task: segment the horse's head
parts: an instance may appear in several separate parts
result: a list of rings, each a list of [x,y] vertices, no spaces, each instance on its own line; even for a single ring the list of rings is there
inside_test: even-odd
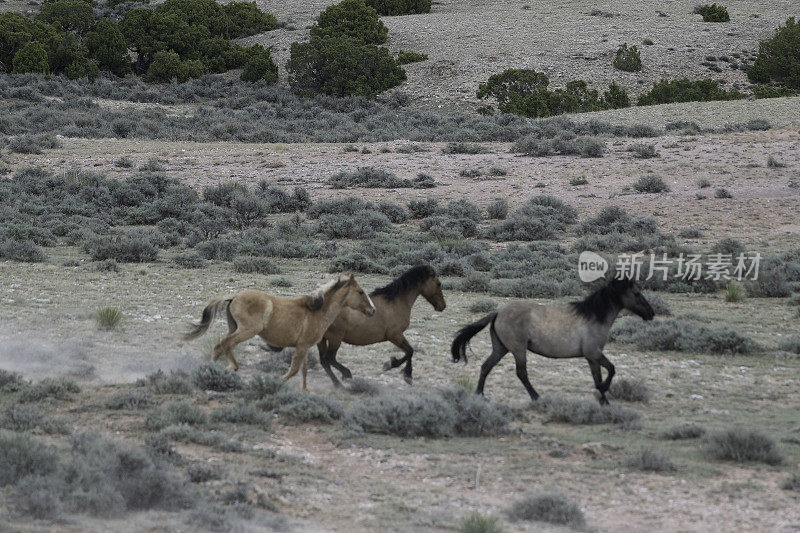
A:
[[[623,308],[632,312],[647,321],[652,320],[655,314],[654,310],[644,296],[639,286],[633,279],[627,278],[617,279],[612,280],[611,285]]]
[[[366,316],[371,317],[375,314],[375,307],[370,297],[357,282],[351,273],[345,283],[345,289],[348,291],[344,301],[345,306],[364,313]]]
[[[441,312],[446,308],[446,304],[442,289],[442,284],[432,267],[428,267],[430,270],[430,276],[422,283],[420,293],[434,308],[436,311]]]

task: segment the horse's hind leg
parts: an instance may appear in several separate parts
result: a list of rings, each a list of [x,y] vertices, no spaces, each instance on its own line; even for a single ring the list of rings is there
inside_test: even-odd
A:
[[[352,374],[349,368],[337,361],[336,357],[342,341],[340,340],[335,340],[333,341],[329,341],[328,352],[328,360],[331,365],[339,371],[343,379],[348,380],[352,379]]]
[[[486,378],[490,372],[509,351],[497,336],[493,328],[490,330],[493,350],[491,355],[482,363],[480,376],[476,390],[476,394],[483,395]]]
[[[404,351],[405,354],[403,358],[399,359],[393,356],[392,356],[388,362],[384,364],[384,370],[387,370],[398,367],[404,363],[406,364],[403,371],[404,380],[409,384],[413,384],[412,371],[412,358],[414,353],[414,349],[402,334],[397,338],[388,340]]]
[[[233,355],[233,348],[240,343],[249,339],[256,335],[258,331],[255,329],[246,329],[238,326],[235,331],[225,336],[214,348],[214,353],[213,360],[216,361],[224,352],[227,357],[233,370],[238,370],[238,365]]]
[[[331,369],[331,360],[328,342],[324,337],[317,345],[321,365],[328,376],[332,381],[335,387],[340,388],[343,386]]]
[[[304,364],[307,365],[307,355],[308,346],[297,346],[291,364],[290,368],[287,372],[283,377],[284,380],[288,380],[299,372]]]

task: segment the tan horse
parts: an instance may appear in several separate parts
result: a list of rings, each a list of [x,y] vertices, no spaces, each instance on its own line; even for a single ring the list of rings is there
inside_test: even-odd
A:
[[[410,324],[411,309],[420,294],[438,311],[442,311],[447,307],[442,291],[442,285],[432,267],[426,265],[412,268],[386,286],[375,290],[371,293],[376,311],[374,316],[369,317],[349,309],[344,309],[328,329],[318,344],[321,365],[336,386],[342,385],[331,370],[331,364],[341,373],[344,379],[350,379],[352,375],[349,369],[336,361],[336,354],[342,342],[358,346],[363,346],[388,341],[405,351],[405,356],[400,359],[393,357],[383,366],[385,370],[397,367],[405,363],[404,378],[410,385],[412,381],[412,363],[413,349],[403,334]]]
[[[303,387],[305,391],[308,364],[307,353],[309,348],[320,342],[326,330],[344,309],[350,309],[362,315],[371,316],[375,314],[375,307],[370,298],[351,275],[347,277],[339,277],[320,289],[315,295],[291,298],[279,297],[255,290],[244,290],[234,295],[213,299],[203,311],[201,322],[184,336],[184,340],[192,340],[205,333],[216,315],[224,306],[227,310],[229,332],[214,348],[214,361],[218,359],[224,351],[234,370],[239,370],[233,355],[233,348],[238,344],[258,335],[272,345],[296,348],[290,369],[283,377],[286,381],[302,369]]]

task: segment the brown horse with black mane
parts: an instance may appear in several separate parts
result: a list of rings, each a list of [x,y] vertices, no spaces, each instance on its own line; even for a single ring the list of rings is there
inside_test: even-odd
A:
[[[372,316],[377,311],[371,299],[350,274],[348,278],[340,276],[323,287],[314,295],[291,298],[279,297],[255,290],[244,290],[234,295],[217,298],[211,301],[203,312],[201,322],[195,325],[191,331],[184,336],[184,340],[192,340],[205,333],[216,315],[222,308],[226,308],[229,332],[214,348],[214,361],[225,353],[234,370],[238,370],[238,365],[234,358],[232,350],[238,344],[258,335],[271,345],[296,348],[290,369],[283,377],[289,379],[302,369],[303,387],[305,391],[308,364],[307,352],[310,347],[320,342],[327,329],[340,313],[346,310],[361,316]]]
[[[425,265],[412,268],[384,287],[376,289],[370,293],[376,309],[374,316],[366,316],[351,309],[344,309],[329,327],[318,344],[321,365],[336,386],[342,386],[332,371],[331,366],[335,367],[341,374],[343,379],[349,379],[353,376],[348,368],[336,361],[336,354],[342,342],[358,346],[363,346],[388,341],[403,350],[406,354],[401,358],[392,357],[384,364],[384,371],[405,364],[403,376],[408,383],[412,384],[412,358],[414,351],[403,333],[409,327],[411,310],[417,298],[421,295],[440,313],[447,307],[442,291],[442,285],[432,267]]]

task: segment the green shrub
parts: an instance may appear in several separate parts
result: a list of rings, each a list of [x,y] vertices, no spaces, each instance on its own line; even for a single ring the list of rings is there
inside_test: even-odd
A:
[[[516,521],[537,521],[569,526],[576,529],[585,527],[585,518],[579,506],[571,502],[563,494],[550,492],[542,494],[527,496],[515,502],[508,511],[509,519]]]
[[[153,411],[149,412],[145,421],[145,426],[148,430],[155,431],[177,424],[204,424],[207,420],[205,413],[199,408],[185,401],[166,404]]]
[[[47,260],[47,257],[40,247],[34,243],[29,241],[17,241],[8,239],[0,240],[0,259],[21,262],[43,262]]]
[[[8,431],[0,431],[0,487],[16,484],[22,479],[28,476],[41,476],[51,474],[57,470],[59,463],[58,456],[54,450],[27,435]]]
[[[371,98],[384,91],[399,84],[407,78],[405,72],[385,48],[365,43],[358,39],[343,37],[312,38],[308,43],[295,43],[291,45],[290,58],[286,66],[289,77],[289,83],[293,90],[304,97],[319,93],[334,96],[360,96]]]
[[[23,403],[36,402],[51,398],[62,400],[66,400],[71,399],[72,395],[81,391],[80,387],[73,381],[65,378],[45,378],[39,382],[23,389],[19,397],[19,402]]]
[[[139,389],[132,389],[123,391],[110,396],[106,400],[105,405],[107,409],[116,410],[139,410],[148,408],[153,404],[150,392]]]
[[[193,426],[186,423],[179,423],[170,425],[160,430],[159,434],[169,439],[180,442],[191,443],[212,447],[220,451],[227,452],[241,452],[243,448],[241,441],[229,439],[219,431],[215,431],[201,430]]]
[[[344,37],[357,39],[367,44],[383,44],[386,40],[388,33],[388,29],[381,21],[375,9],[365,4],[364,0],[343,0],[342,2],[328,6],[318,17],[316,23],[310,28],[310,34],[312,39]]]
[[[499,519],[495,516],[482,514],[477,511],[475,511],[460,521],[458,528],[459,533],[503,533],[503,529]]]
[[[155,394],[191,394],[195,389],[188,374],[181,370],[173,370],[168,374],[164,373],[161,369],[156,372],[136,381],[136,385],[140,387],[146,387]]]
[[[682,440],[699,438],[705,435],[706,431],[704,427],[691,423],[683,423],[659,432],[658,438],[664,440]]]
[[[672,472],[678,469],[669,457],[660,451],[650,448],[645,448],[631,457],[627,461],[627,466],[638,470],[652,472]]]
[[[105,307],[98,310],[96,314],[96,320],[99,328],[106,330],[111,330],[117,327],[122,318],[122,312],[118,308],[112,307]]]
[[[244,384],[240,374],[227,369],[218,363],[206,362],[197,367],[192,374],[192,379],[195,386],[202,390],[209,390],[221,392],[227,392],[240,390]]]
[[[744,300],[746,294],[744,288],[741,284],[733,282],[728,282],[726,285],[724,295],[725,301],[733,303],[740,302]]]
[[[486,207],[488,219],[502,220],[506,219],[508,214],[508,205],[507,200],[500,198],[494,200]]]
[[[780,350],[800,355],[800,336],[795,335],[781,340],[778,346]]]
[[[152,262],[157,258],[158,249],[150,240],[142,236],[132,235],[120,235],[113,237],[95,237],[84,243],[83,249],[91,256],[93,261],[100,261],[111,259],[121,263],[131,263]]]
[[[781,489],[785,490],[789,490],[797,492],[800,492],[800,474],[794,473],[784,480],[781,484]]]
[[[245,402],[239,402],[235,404],[223,406],[213,410],[210,414],[210,419],[215,422],[221,422],[235,424],[244,424],[260,426],[263,429],[269,429],[270,425],[270,419],[261,411],[254,406]]]
[[[728,460],[738,462],[761,462],[772,465],[779,465],[785,460],[775,441],[770,437],[758,431],[738,428],[733,428],[709,435],[705,441],[705,452],[717,460]]]
[[[241,273],[256,273],[264,275],[276,274],[280,273],[280,270],[274,262],[268,258],[264,257],[244,256],[239,256],[233,260],[234,271]]]
[[[517,114],[528,117],[546,117],[575,112],[583,112],[620,107],[627,100],[627,96],[619,86],[612,83],[601,99],[597,90],[590,90],[584,80],[574,80],[567,83],[564,89],[548,90],[549,79],[545,74],[527,69],[508,69],[502,73],[493,75],[486,82],[479,85],[477,97],[481,99],[492,97],[496,99],[501,112]]]
[[[418,62],[424,61],[428,59],[428,54],[412,51],[405,51],[401,49],[397,55],[397,60],[400,65],[408,64]]]
[[[652,394],[644,381],[640,379],[634,380],[630,380],[625,378],[621,378],[613,381],[609,391],[610,395],[614,398],[630,402],[639,402],[646,403],[650,401]]]
[[[706,4],[706,5],[697,6],[694,11],[695,14],[699,14],[703,17],[703,22],[727,22],[731,20],[728,11],[724,6],[714,3],[710,5]]]
[[[31,41],[20,48],[13,57],[11,74],[36,73],[49,75],[50,70],[46,48],[40,43],[36,41]]]
[[[648,174],[638,179],[633,185],[634,190],[641,193],[658,193],[669,192],[670,190],[669,186],[665,183],[662,177],[655,174]]]
[[[479,144],[460,142],[450,142],[442,148],[442,154],[468,154],[472,155],[476,154],[480,154],[488,152],[487,148]]]
[[[637,158],[644,159],[654,158],[660,156],[654,145],[652,144],[637,143],[629,147],[628,151],[632,152]]]
[[[367,5],[375,9],[381,15],[387,16],[417,14],[421,14],[430,12],[432,0],[366,0]]]
[[[173,261],[178,265],[183,268],[191,269],[202,268],[205,266],[205,260],[196,252],[183,252],[173,256]]]
[[[278,68],[272,59],[270,51],[265,49],[259,45],[254,45],[248,49],[248,58],[240,78],[242,81],[253,82],[263,80],[268,84],[272,84],[278,82]]]
[[[507,219],[492,226],[488,229],[486,234],[488,238],[500,241],[527,240],[548,240],[558,238],[568,225],[573,224],[577,217],[577,210],[554,197],[542,195],[532,198],[513,212]]]
[[[49,416],[44,415],[40,410],[32,406],[24,405],[11,405],[0,414],[0,428],[20,432],[40,431],[49,434],[70,434],[70,429],[68,425],[65,421]]]
[[[256,404],[262,409],[275,412],[282,416],[285,421],[296,424],[317,421],[329,423],[342,417],[344,410],[338,402],[326,396],[304,392],[282,389],[273,395],[266,396]]]
[[[729,199],[733,197],[732,195],[727,189],[723,188],[717,188],[715,191],[715,198],[722,199]]]
[[[640,53],[635,45],[628,47],[627,43],[623,43],[617,50],[613,64],[616,69],[628,72],[636,72],[642,70],[642,63]]]
[[[610,340],[621,342],[629,342],[642,350],[676,351],[681,352],[720,354],[746,354],[755,352],[761,349],[757,343],[748,337],[727,326],[709,326],[685,319],[666,319],[644,323],[638,323],[634,330],[628,329],[631,324],[626,321],[621,321],[612,329]]]
[[[594,401],[572,399],[556,396],[547,396],[534,403],[534,409],[544,415],[547,421],[578,425],[614,424],[626,429],[638,429],[640,425],[640,414],[633,410],[615,405],[601,405]]]
[[[642,106],[682,102],[703,101],[734,100],[743,98],[743,94],[735,90],[726,91],[720,88],[718,82],[709,78],[692,81],[687,78],[682,78],[671,81],[664,79],[655,83],[650,91],[639,96],[637,105]]]
[[[760,42],[758,54],[752,65],[747,71],[748,78],[753,82],[762,83],[773,81],[795,89],[800,89],[800,23],[793,17],[786,19],[786,24],[776,29],[775,34],[771,39]]]
[[[372,167],[361,167],[352,172],[342,171],[332,176],[328,181],[332,188],[341,189],[352,187],[377,188],[416,188],[414,181],[406,179],[399,179],[395,174],[379,169]]]

